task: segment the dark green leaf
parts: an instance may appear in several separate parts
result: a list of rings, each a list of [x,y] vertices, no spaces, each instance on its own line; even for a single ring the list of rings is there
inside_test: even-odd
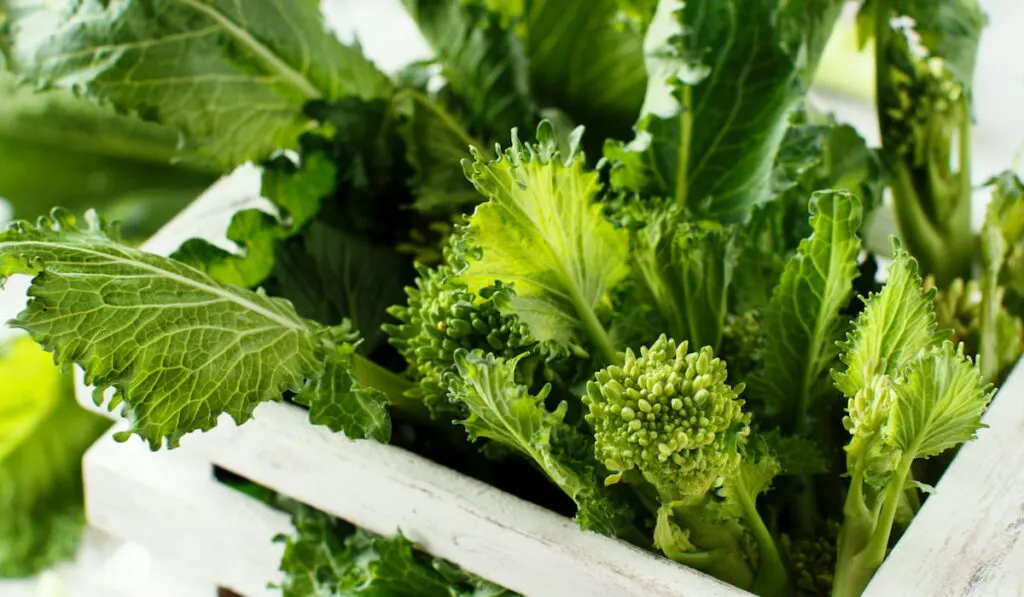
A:
[[[9,19],[6,41],[0,36],[0,47],[6,46],[11,68],[34,79],[64,87],[82,88],[126,112],[136,112],[147,118],[177,128],[185,135],[188,150],[198,152],[226,167],[265,158],[278,149],[296,147],[299,134],[310,125],[301,108],[312,99],[335,100],[351,94],[366,98],[389,95],[390,83],[356,47],[343,46],[323,25],[319,2],[312,0],[136,0],[121,2],[42,2],[35,0],[3,0],[0,7]]]
[[[627,145],[610,144],[605,153],[613,162],[612,178],[613,186],[651,196],[666,197],[700,216],[727,221],[743,220],[753,206],[769,200],[772,164],[787,127],[788,117],[804,94],[820,52],[837,17],[843,1],[783,2],[776,0],[697,0],[691,1],[661,0],[645,41],[646,64],[649,77],[647,93],[635,140]]]
[[[338,325],[345,319],[350,320],[363,339],[359,351],[367,354],[373,351],[382,339],[381,325],[385,319],[388,306],[403,302],[403,285],[412,278],[413,271],[407,259],[389,246],[382,246],[319,221],[313,221],[302,235],[277,244],[274,273],[265,286],[269,293],[289,300],[300,315],[327,325]]]

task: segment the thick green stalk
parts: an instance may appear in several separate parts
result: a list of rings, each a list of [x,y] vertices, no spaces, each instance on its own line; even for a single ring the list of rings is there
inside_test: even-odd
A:
[[[838,558],[832,593],[832,597],[860,597],[885,558],[895,516],[909,476],[913,458],[904,455],[886,489],[876,498],[883,500],[872,508],[867,507],[863,492],[863,475],[861,471],[854,474],[844,510],[844,520],[839,539]]]
[[[966,91],[955,103],[953,113],[931,112],[926,123],[901,122],[899,113],[906,108],[893,99],[899,92],[892,76],[890,60],[892,32],[889,18],[892,13],[889,0],[875,0],[875,53],[876,103],[883,148],[892,169],[891,188],[899,230],[908,250],[920,263],[923,273],[933,275],[939,288],[946,288],[955,278],[970,279],[974,254],[974,240],[971,222],[971,123]],[[954,134],[958,139],[956,172],[951,171],[950,159]],[[920,127],[911,139],[908,132],[897,133],[907,127]],[[911,103],[929,102],[928,97],[909,97]]]

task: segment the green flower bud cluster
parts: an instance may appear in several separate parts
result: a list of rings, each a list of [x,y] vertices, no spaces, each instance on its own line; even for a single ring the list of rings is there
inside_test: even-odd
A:
[[[641,348],[639,357],[627,349],[623,364],[610,366],[596,373],[595,380],[589,383],[584,401],[589,408],[587,419],[594,430],[597,456],[614,475],[608,481],[615,482],[625,473],[636,469],[655,487],[664,501],[677,501],[701,496],[720,483],[740,462],[740,447],[749,433],[750,415],[742,410],[745,401],[738,398],[743,389],[743,383],[731,388],[727,383],[726,363],[715,357],[710,346],[689,354],[687,341],[679,344],[663,335],[652,346]]]
[[[384,325],[390,342],[408,362],[408,374],[420,381],[417,393],[433,412],[450,410],[443,375],[454,365],[454,353],[460,349],[472,350],[479,349],[503,358],[513,358],[525,352],[534,353],[543,362],[558,358],[561,354],[551,343],[539,343],[530,336],[527,325],[515,317],[502,314],[500,309],[512,295],[511,289],[501,284],[482,290],[480,297],[475,297],[463,286],[453,281],[454,274],[450,265],[431,269],[418,265],[419,276],[414,287],[407,288],[408,303],[390,307],[388,312],[401,323]]]
[[[837,556],[837,542],[839,530],[839,524],[830,521],[823,537],[794,539],[785,534],[781,536],[780,542],[789,559],[795,586],[795,592],[798,597],[814,597],[831,593]]]

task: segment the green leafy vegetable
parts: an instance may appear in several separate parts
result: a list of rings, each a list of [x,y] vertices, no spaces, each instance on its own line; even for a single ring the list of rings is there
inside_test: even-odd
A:
[[[86,381],[100,389],[113,386],[118,392],[109,407],[125,406],[124,414],[132,423],[132,430],[156,448],[166,439],[173,448],[186,431],[212,429],[221,413],[229,413],[238,423],[247,420],[258,403],[279,398],[286,389],[297,389],[305,379],[319,377],[328,334],[300,318],[289,303],[218,282],[185,264],[124,247],[110,237],[107,225],[92,215],[81,228],[71,215],[57,211],[34,226],[17,222],[0,235],[0,278],[16,274],[34,274],[29,305],[12,324],[29,332],[36,341],[57,355],[58,362],[79,364],[86,372]],[[225,370],[252,373],[244,378],[224,375]],[[277,364],[269,369],[259,364],[270,360]],[[110,334],[111,325],[119,332]]]
[[[81,459],[85,451],[107,426],[107,421],[81,409],[76,402],[70,372],[62,372],[54,366],[48,355],[26,337],[0,345],[0,375],[4,389],[0,401],[0,577],[29,577],[75,554],[80,532],[84,525]]]
[[[499,280],[511,284],[516,294],[508,308],[528,325],[533,336],[541,340],[551,339],[561,342],[592,342],[605,360],[612,361],[616,352],[594,309],[610,288],[626,275],[627,238],[601,217],[600,207],[593,201],[599,187],[597,174],[583,170],[583,156],[577,153],[580,131],[574,135],[568,156],[558,154],[552,126],[544,122],[537,130],[537,144],[522,144],[514,134],[511,147],[498,159],[489,163],[480,158],[466,166],[466,175],[489,201],[479,206],[469,219],[466,241],[480,256],[471,259],[457,278],[475,292]]]
[[[808,75],[812,71],[828,37],[819,33],[830,31],[842,2],[833,0],[812,3],[759,0],[754,2],[661,0],[644,42],[649,81],[635,140],[627,145],[610,144],[605,153],[613,161],[612,180],[616,187],[652,196],[664,197],[700,216],[728,221],[742,220],[753,206],[767,201],[772,164],[786,130],[788,115],[799,103]]]
[[[414,544],[400,534],[390,538],[381,537],[305,507],[294,508],[293,521],[296,531],[294,536],[279,539],[286,544],[281,566],[286,579],[282,587],[284,597],[513,597],[513,593],[462,570],[445,561],[431,557],[416,550]]]
[[[971,190],[970,147],[972,79],[981,31],[986,21],[977,0],[953,0],[937,11],[932,3],[916,0],[873,0],[864,4],[861,18],[862,36],[875,38],[877,110],[886,162],[891,171],[891,186],[899,227],[909,250],[919,259],[925,274],[934,275],[940,287],[951,283],[954,278],[969,278],[974,246],[970,212]],[[897,24],[894,17],[910,17],[914,25]]]
[[[820,417],[816,402],[829,393],[828,372],[834,364],[838,351],[836,344],[844,321],[839,312],[847,303],[852,292],[861,242],[857,235],[861,222],[861,205],[856,197],[847,193],[834,192],[815,194],[810,203],[812,235],[801,243],[796,254],[788,260],[761,323],[765,337],[762,362],[763,372],[757,382],[760,398],[765,401],[767,413],[780,416],[787,431],[807,434]]]
[[[988,402],[1024,349],[1024,186],[1012,173],[999,176],[980,238],[970,229],[968,111],[981,15],[974,1],[868,0],[860,19],[875,37],[882,148],[871,148],[855,130],[804,99],[843,3],[837,0],[405,0],[403,4],[436,54],[389,77],[326,31],[313,1],[127,0],[112,2],[0,0],[3,64],[26,81],[14,89],[14,137],[51,115],[68,137],[44,127],[40,148],[71,138],[68,149],[165,171],[199,172],[257,161],[270,210],[239,210],[226,231],[232,251],[191,239],[168,259],[138,251],[92,213],[81,226],[65,211],[0,232],[0,276],[33,275],[28,308],[14,321],[61,364],[80,364],[98,389],[112,386],[131,431],[159,449],[228,415],[243,423],[263,401],[285,399],[309,411],[309,421],[351,438],[390,442],[568,516],[584,528],[618,538],[766,597],[858,596],[949,460],[943,457],[975,435]],[[307,509],[290,507],[297,530],[283,554],[284,595],[505,595],[509,592],[419,552],[405,538],[380,538]],[[886,186],[892,191],[903,240],[881,247],[872,223]],[[19,405],[11,430],[59,417]],[[231,483],[267,500],[274,492],[235,478]],[[141,207],[166,214],[155,198]],[[16,553],[38,538],[24,533]],[[97,196],[88,188],[68,201]]]
[[[836,375],[836,385],[849,399],[844,425],[853,437],[846,448],[851,487],[846,498],[833,596],[859,595],[884,559],[897,510],[907,490],[917,491],[911,483],[911,466],[916,459],[935,456],[972,438],[981,425],[980,418],[993,394],[991,386],[983,382],[980,370],[963,353],[935,331],[930,293],[923,292],[916,261],[894,242],[894,261],[884,290],[868,298],[865,310],[857,321],[843,356],[848,371]]]
[[[85,2],[40,3],[33,0],[6,0],[1,6],[11,22],[6,42],[0,37],[0,48],[6,47],[10,66],[17,72],[64,87],[84,89],[125,111],[137,112],[181,130],[190,148],[227,167],[268,156],[275,150],[296,147],[299,135],[310,123],[301,110],[305,102],[315,99],[335,100],[350,94],[368,98],[389,94],[391,84],[357,49],[340,44],[323,26],[318,3],[312,1],[136,0],[113,4]],[[89,27],[75,26],[88,21]]]

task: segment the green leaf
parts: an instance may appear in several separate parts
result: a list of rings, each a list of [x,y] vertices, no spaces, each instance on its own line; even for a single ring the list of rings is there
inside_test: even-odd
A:
[[[649,81],[635,140],[628,144],[608,144],[605,155],[612,161],[612,184],[617,188],[669,199],[701,217],[731,222],[743,219],[753,206],[769,200],[771,168],[787,126],[789,115],[803,97],[818,59],[841,7],[842,0],[786,2],[775,0],[692,0],[660,0],[644,44]]]
[[[326,325],[337,325],[349,319],[363,340],[359,347],[361,354],[370,354],[384,339],[380,327],[385,320],[388,307],[404,300],[403,283],[412,278],[413,270],[407,259],[392,247],[381,245],[318,220],[311,223],[302,234],[277,245],[273,275],[264,285],[270,295],[289,300],[300,315]]]
[[[916,459],[934,456],[973,438],[976,431],[982,427],[981,417],[995,392],[991,386],[983,381],[980,370],[964,356],[962,346],[956,349],[951,342],[946,342],[940,347],[936,347],[906,365],[892,384],[894,396],[888,433],[894,446]]]
[[[61,89],[39,90],[0,68],[0,160],[5,165],[0,171],[0,197],[10,203],[16,217],[34,217],[45,213],[54,196],[70,207],[92,207],[137,194],[159,203],[171,203],[177,210],[214,180],[218,171],[213,165],[182,156],[178,149],[179,135],[172,129],[120,114]],[[170,162],[175,157],[182,158],[172,166]],[[60,176],[53,176],[54,169],[59,169]]]
[[[764,247],[784,254],[795,249],[799,242],[812,232],[806,217],[810,198],[814,192],[827,189],[850,191],[860,199],[865,220],[881,201],[882,189],[881,163],[875,151],[871,149],[852,126],[837,123],[832,115],[819,117],[804,112],[795,114],[776,156],[772,179],[773,203],[781,203],[771,224],[779,228],[772,231],[777,238],[766,239],[775,244]],[[759,219],[756,211],[753,219]]]
[[[3,381],[3,398],[0,404],[0,577],[29,577],[73,555],[84,523],[81,460],[86,450],[108,426],[107,421],[80,408],[76,402],[71,374],[55,367],[50,357],[27,338],[21,338],[0,346],[0,377]]]
[[[274,249],[276,241],[286,236],[287,232],[276,217],[258,209],[244,209],[234,214],[225,234],[226,238],[238,246],[239,253],[225,250],[203,239],[194,238],[186,240],[170,257],[201,271],[218,281],[247,288],[254,288],[267,277],[274,267]]]
[[[825,457],[817,443],[809,439],[795,436],[784,436],[777,429],[766,433],[759,434],[758,438],[764,442],[765,449],[775,460],[780,468],[780,472],[787,475],[814,475],[827,473],[829,468]]]
[[[311,0],[132,0],[124,2],[41,2],[37,0],[5,0],[0,6],[9,19],[7,39],[0,38],[0,48],[6,47],[11,66],[16,72],[61,87],[85,89],[91,95],[110,102],[121,111],[138,113],[183,132],[189,151],[200,153],[227,168],[244,162],[266,158],[275,150],[295,147],[300,133],[310,125],[301,108],[312,99],[334,100],[351,94],[366,98],[389,95],[390,83],[357,48],[343,45],[324,27],[318,2]]]
[[[90,212],[84,228],[78,227],[74,217],[57,209],[50,218],[41,218],[37,225],[17,221],[0,235],[0,280],[14,274],[34,274],[28,307],[11,323],[27,332],[61,363],[76,363],[86,371],[86,382],[100,390],[113,386],[117,391],[110,408],[124,403],[123,414],[132,425],[120,438],[136,433],[156,449],[166,440],[172,448],[186,432],[211,429],[224,412],[240,423],[250,418],[258,403],[279,399],[286,390],[298,390],[304,380],[318,378],[324,361],[325,339],[321,330],[298,316],[288,302],[218,282],[205,273],[173,260],[131,249],[110,239],[108,227]]]
[[[526,50],[530,64],[530,86],[540,106],[558,108],[589,131],[587,149],[596,155],[605,139],[626,139],[629,134],[629,123],[635,122],[643,100],[643,89],[648,76],[643,67],[643,31],[622,26],[618,20],[619,2],[615,0],[591,0],[587,2],[572,0],[524,0],[520,23],[526,42]]]
[[[654,208],[643,228],[635,233],[633,247],[634,268],[665,322],[666,330],[673,339],[687,341],[694,347],[710,346],[718,351],[725,322],[728,293],[736,257],[731,230],[711,222],[695,224],[678,222],[670,210]]]
[[[610,497],[604,487],[593,456],[592,440],[584,439],[564,422],[568,404],[563,401],[553,413],[543,405],[551,386],[546,386],[536,395],[531,395],[526,387],[516,382],[516,367],[521,357],[512,359],[501,359],[479,350],[471,351],[459,350],[454,357],[458,375],[448,375],[449,396],[452,401],[465,407],[470,416],[457,422],[465,427],[471,439],[487,438],[520,452],[533,460],[550,479],[576,502],[579,509],[577,520],[586,527],[613,536],[623,526],[624,512]],[[584,458],[579,453],[579,442],[587,441]]]
[[[535,109],[529,88],[527,59],[522,44],[511,29],[502,25],[500,15],[463,0],[403,0],[404,5],[435,52],[442,67],[442,73],[454,93],[465,107],[466,119],[486,134],[486,138],[504,137],[513,128],[533,128],[536,124]]]
[[[322,375],[316,379],[307,381],[306,386],[295,396],[295,401],[310,408],[309,418],[311,423],[325,426],[335,432],[340,432],[350,439],[372,439],[384,443],[390,441],[392,426],[387,409],[388,399],[384,393],[374,388],[361,386],[353,376],[352,346],[344,346],[327,357]]]
[[[241,249],[241,253],[229,252],[203,239],[188,239],[171,257],[198,269],[220,282],[250,288],[258,286],[273,272],[275,264],[275,248],[279,241],[298,233],[302,226],[319,211],[322,199],[334,192],[336,169],[323,153],[311,153],[298,168],[285,159],[269,163],[263,169],[261,196],[270,200],[283,211],[280,218],[257,209],[245,209],[233,215],[225,236]]]
[[[893,238],[893,258],[885,285],[879,293],[872,293],[865,301],[865,306],[842,348],[841,359],[847,370],[833,373],[836,386],[847,398],[852,398],[863,388],[871,387],[871,379],[878,375],[891,376],[922,351],[930,349],[949,337],[949,330],[936,330],[933,300],[936,290],[924,291],[916,260],[905,251],[898,239]]]
[[[418,551],[415,545],[399,533],[393,537],[381,537],[304,506],[293,507],[294,536],[281,538],[286,544],[280,567],[284,574],[283,597],[514,597],[513,593],[467,572],[449,563]]]
[[[415,206],[418,210],[429,213],[443,212],[480,202],[481,197],[467,180],[459,164],[465,159],[471,158],[470,148],[474,148],[483,155],[490,157],[486,144],[473,138],[459,119],[438,99],[433,99],[417,91],[401,90],[394,99],[396,109],[405,116],[398,130],[406,146],[407,159],[416,172],[410,182],[416,197]]]
[[[600,206],[593,199],[599,189],[598,174],[584,170],[582,155],[576,152],[580,131],[576,133],[571,153],[563,159],[556,150],[553,129],[546,121],[538,127],[536,144],[522,144],[514,133],[511,146],[497,160],[488,163],[479,155],[474,163],[465,163],[466,175],[489,201],[477,207],[466,229],[466,242],[479,250],[458,277],[474,294],[498,281],[510,284],[517,295],[510,301],[510,310],[527,323],[534,338],[569,343],[585,339],[595,343],[604,359],[614,361],[615,350],[594,311],[611,287],[627,275],[627,235],[602,218]]]
[[[831,390],[828,374],[839,353],[837,343],[845,322],[839,311],[849,302],[857,272],[857,260],[862,246],[857,233],[861,224],[861,203],[856,197],[846,191],[816,192],[810,203],[810,224],[813,231],[810,237],[801,242],[796,254],[788,260],[761,322],[764,338],[762,353],[762,369],[753,386],[760,398],[765,401],[767,412],[781,418],[788,431],[804,434],[813,429],[818,413],[817,402]]]

